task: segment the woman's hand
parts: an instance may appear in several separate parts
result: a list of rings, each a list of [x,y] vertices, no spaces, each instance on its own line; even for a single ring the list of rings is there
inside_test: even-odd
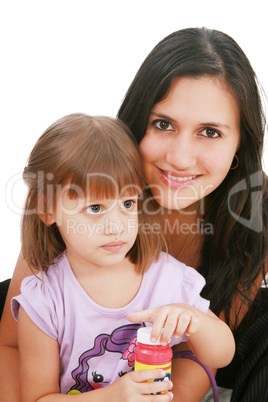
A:
[[[200,325],[200,320],[197,311],[194,307],[184,304],[179,303],[167,305],[156,308],[136,312],[127,314],[127,319],[131,322],[137,323],[138,322],[149,322],[153,324],[151,337],[151,341],[154,342],[161,336],[160,340],[162,345],[166,345],[170,340],[171,336],[178,338],[184,333],[189,336],[196,332]]]
[[[172,381],[157,381],[145,382],[147,381],[165,377],[165,371],[158,369],[152,369],[150,370],[142,370],[129,372],[105,389],[109,392],[109,398],[110,402],[149,402],[167,402],[173,400],[173,394],[169,391],[173,386]],[[165,394],[156,395],[161,392],[165,392]]]

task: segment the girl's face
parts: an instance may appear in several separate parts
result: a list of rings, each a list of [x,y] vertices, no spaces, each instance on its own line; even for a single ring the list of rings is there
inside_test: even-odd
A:
[[[68,195],[69,184],[58,192],[55,212],[54,212],[50,223],[56,222],[62,237],[66,245],[67,255],[72,267],[78,266],[88,268],[110,267],[123,263],[127,253],[132,247],[137,237],[138,227],[137,196],[132,196],[120,199],[91,199],[88,197],[80,197],[76,199],[70,199]]]
[[[205,76],[200,78],[179,77],[173,83],[167,97],[162,101],[154,105],[151,112],[146,133],[141,142],[140,147],[144,161],[144,166],[147,182],[150,186],[153,194],[159,204],[165,208],[178,210],[186,208],[205,197],[219,186],[226,176],[231,166],[235,154],[239,146],[240,134],[240,114],[238,105],[236,100],[221,81],[215,78]]]

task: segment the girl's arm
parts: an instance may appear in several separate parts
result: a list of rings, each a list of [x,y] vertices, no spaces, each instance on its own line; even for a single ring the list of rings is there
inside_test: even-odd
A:
[[[232,359],[235,351],[235,342],[230,328],[210,310],[205,314],[194,307],[189,305],[178,303],[172,304],[156,308],[128,314],[127,317],[131,322],[151,322],[153,325],[151,340],[155,340],[160,336],[163,326],[164,328],[160,341],[165,345],[170,339],[172,335],[178,338],[184,333],[187,334],[189,347],[200,361],[205,365],[209,367],[219,368],[228,365]]]
[[[173,388],[172,391],[174,395],[173,402],[200,402],[204,398],[208,391],[211,385],[208,375],[202,366],[196,362],[192,360],[180,357],[172,360],[172,372],[171,376],[173,384]],[[189,350],[187,343],[182,343],[173,347],[173,351]],[[212,374],[215,376],[216,374],[216,369],[211,369]]]
[[[59,377],[60,369],[59,350],[59,346],[57,341],[51,338],[39,329],[31,320],[20,306],[18,324],[20,363],[21,402],[52,402],[70,400],[74,401],[103,402],[141,402],[152,401],[150,393],[155,393],[163,391],[167,391],[172,387],[172,383],[168,381],[145,383],[147,379],[162,378],[166,373],[161,370],[151,370],[132,372],[128,373],[106,388],[95,390],[80,394],[70,395],[60,394]],[[172,392],[167,392],[166,394],[154,396],[153,402],[166,402],[172,400]]]
[[[227,324],[221,320],[210,310],[205,314],[194,308],[196,316],[200,319],[200,326],[195,332],[188,335],[188,343],[189,347],[198,359],[205,365],[209,367],[218,368],[227,366],[231,361],[235,352],[235,343],[233,335]]]
[[[13,275],[9,288],[0,325],[0,386],[1,394],[0,399],[4,402],[20,402],[19,375],[19,362],[17,332],[17,323],[12,315],[11,311],[10,302],[12,298],[20,293],[20,287],[22,279],[33,274],[33,273],[23,259],[22,254],[20,254]]]

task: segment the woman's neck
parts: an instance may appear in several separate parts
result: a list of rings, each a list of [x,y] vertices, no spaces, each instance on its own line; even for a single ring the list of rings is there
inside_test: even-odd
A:
[[[202,206],[200,203],[196,203],[183,210],[165,210],[162,216],[163,220],[162,224],[164,235],[166,239],[169,253],[176,258],[187,265],[197,268],[199,264],[203,242],[203,237],[204,231],[202,226],[203,222],[202,220],[204,214]]]

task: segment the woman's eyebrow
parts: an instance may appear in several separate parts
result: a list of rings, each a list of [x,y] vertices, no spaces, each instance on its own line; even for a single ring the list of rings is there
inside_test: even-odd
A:
[[[200,125],[205,126],[209,126],[217,128],[225,128],[230,130],[231,129],[229,125],[219,122],[205,122]]]
[[[151,112],[151,115],[153,115],[159,118],[161,118],[167,120],[171,122],[176,122],[176,120],[172,118],[171,117],[166,115],[153,112]]]

